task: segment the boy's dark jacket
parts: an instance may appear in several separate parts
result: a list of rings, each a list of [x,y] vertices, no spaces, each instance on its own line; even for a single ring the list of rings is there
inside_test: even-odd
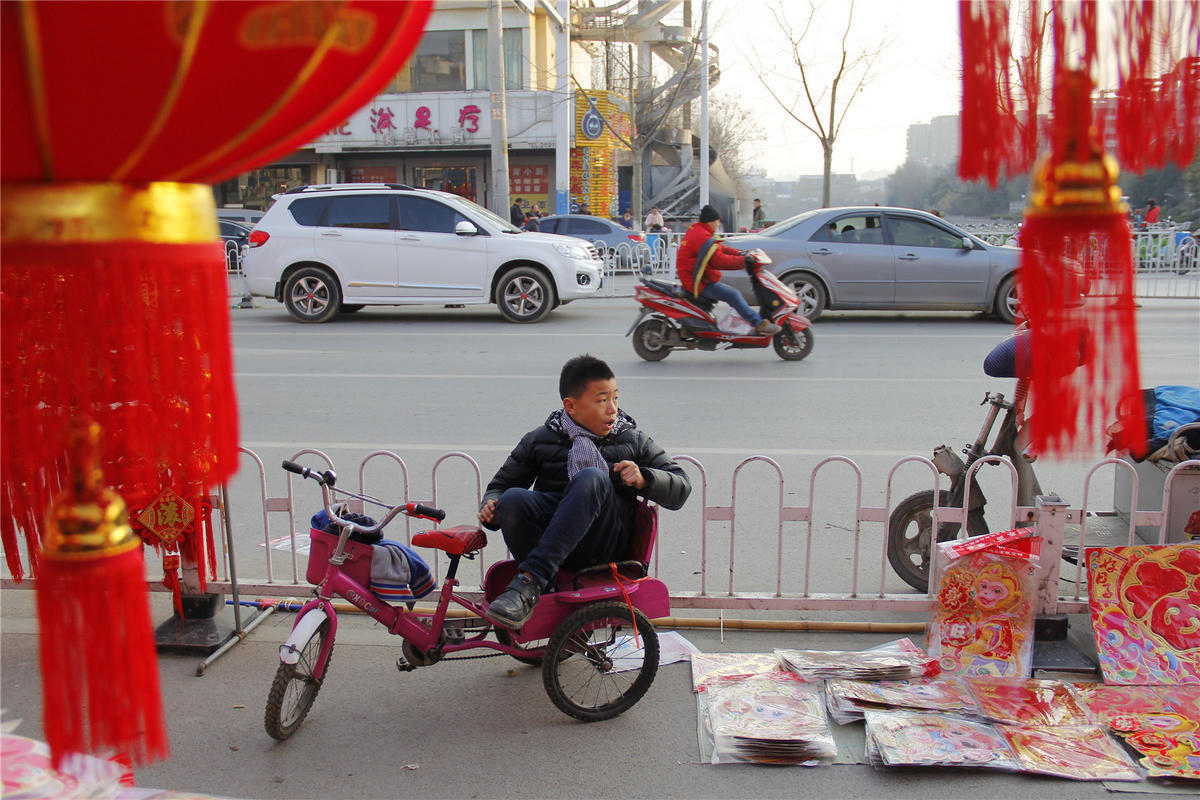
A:
[[[647,483],[642,491],[626,486],[616,474],[610,474],[618,494],[627,500],[630,512],[639,495],[668,509],[675,510],[681,508],[691,492],[690,481],[681,467],[668,457],[649,435],[636,427],[636,422],[623,411],[618,410],[618,418],[611,433],[596,441],[599,451],[609,465],[626,460],[637,463]],[[553,493],[564,492],[567,482],[567,459],[571,444],[570,438],[563,428],[561,418],[565,411],[560,408],[551,413],[543,425],[526,434],[516,446],[488,486],[483,498],[483,503],[500,497],[506,489],[515,487]]]

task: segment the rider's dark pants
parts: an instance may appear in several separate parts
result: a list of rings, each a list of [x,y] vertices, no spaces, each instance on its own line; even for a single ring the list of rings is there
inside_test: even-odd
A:
[[[613,560],[627,540],[631,516],[624,507],[629,504],[615,492],[612,480],[603,470],[588,467],[571,479],[562,495],[512,487],[505,491],[496,508],[496,520],[499,524],[506,544],[522,571],[527,571],[544,587],[554,579],[560,566],[576,569]]]
[[[747,302],[739,291],[731,286],[718,281],[710,284],[701,290],[700,295],[711,300],[723,301],[729,305],[747,322],[752,326],[757,327],[762,321],[762,317]]]

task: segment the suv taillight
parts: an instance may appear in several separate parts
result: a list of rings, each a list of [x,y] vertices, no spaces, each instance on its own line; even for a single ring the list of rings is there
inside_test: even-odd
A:
[[[266,243],[270,237],[268,233],[262,230],[255,229],[250,232],[248,239],[249,247],[253,248],[258,247]]]

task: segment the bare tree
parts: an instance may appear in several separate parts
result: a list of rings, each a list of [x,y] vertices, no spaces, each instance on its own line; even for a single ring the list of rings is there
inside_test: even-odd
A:
[[[745,109],[735,95],[726,94],[715,98],[710,102],[709,121],[710,144],[719,154],[726,171],[734,178],[740,181],[750,173],[750,167],[747,146],[766,139],[765,131],[755,120],[753,115]]]
[[[759,80],[784,111],[819,140],[822,147],[824,164],[823,175],[822,206],[830,205],[832,158],[837,137],[853,102],[869,79],[876,60],[888,42],[882,41],[872,48],[855,48],[852,53],[848,42],[853,25],[854,1],[849,2],[845,26],[840,42],[840,55],[830,76],[821,76],[816,66],[801,55],[818,16],[819,6],[810,0],[808,17],[801,26],[795,27],[788,20],[794,6],[789,5],[786,10],[783,2],[771,3],[768,7],[786,40],[790,51],[791,65],[797,71],[794,75],[785,74],[764,64],[760,58],[752,65]],[[852,87],[847,93],[846,86]]]

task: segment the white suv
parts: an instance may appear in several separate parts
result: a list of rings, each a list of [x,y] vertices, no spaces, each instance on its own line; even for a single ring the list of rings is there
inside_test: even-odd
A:
[[[527,323],[541,321],[555,306],[594,295],[600,287],[603,265],[595,248],[584,240],[520,230],[497,215],[455,194],[394,184],[341,184],[297,187],[275,197],[275,202],[251,232],[244,270],[247,289],[253,295],[279,299],[297,322],[319,323],[369,305],[443,304],[448,305],[496,303],[508,321]]]

